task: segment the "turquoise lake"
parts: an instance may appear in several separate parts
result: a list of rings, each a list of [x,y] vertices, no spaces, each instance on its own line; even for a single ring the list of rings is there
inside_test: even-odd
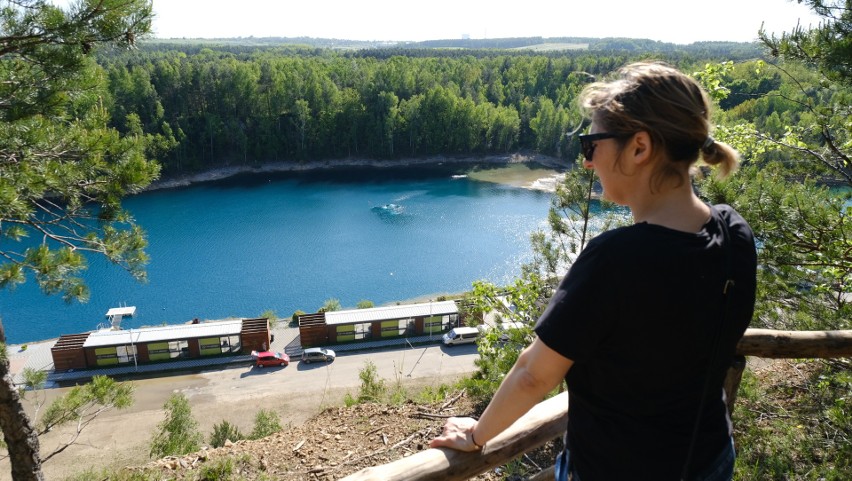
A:
[[[545,227],[551,194],[495,182],[478,181],[462,175],[461,167],[441,166],[398,169],[368,168],[309,172],[247,175],[176,189],[152,191],[128,198],[124,204],[149,235],[148,284],[136,283],[129,274],[97,257],[89,257],[90,266],[84,275],[92,294],[88,303],[66,305],[59,296],[43,296],[33,279],[11,291],[0,291],[0,312],[9,344],[23,343],[96,329],[110,307],[137,306],[137,316],[124,322],[123,328],[183,323],[194,318],[254,317],[269,309],[286,318],[298,309],[313,313],[328,299],[337,298],[346,309],[365,299],[381,304],[469,290],[473,281],[482,278],[499,284],[511,281],[531,255],[529,233]]]

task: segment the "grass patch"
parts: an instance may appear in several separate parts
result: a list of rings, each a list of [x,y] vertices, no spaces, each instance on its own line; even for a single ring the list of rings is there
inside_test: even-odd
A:
[[[836,481],[852,479],[852,374],[847,363],[829,363],[818,360],[801,361],[776,361],[756,372],[746,370],[738,395],[733,418],[737,456],[734,480]]]

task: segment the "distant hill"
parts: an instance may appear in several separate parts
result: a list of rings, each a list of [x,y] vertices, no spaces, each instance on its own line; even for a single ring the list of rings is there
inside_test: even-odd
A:
[[[352,50],[386,50],[447,49],[528,51],[537,52],[579,51],[618,53],[685,53],[704,56],[716,56],[721,54],[735,58],[753,58],[762,54],[762,48],[757,42],[697,42],[690,44],[678,44],[645,39],[623,38],[557,37],[527,37],[484,39],[447,39],[416,42],[398,41],[365,41],[304,37],[238,37],[236,38],[202,39],[183,38],[161,39],[149,39],[144,43],[154,46],[176,45],[186,47],[219,47],[242,49],[248,48],[281,47],[291,47],[295,46],[319,49]]]

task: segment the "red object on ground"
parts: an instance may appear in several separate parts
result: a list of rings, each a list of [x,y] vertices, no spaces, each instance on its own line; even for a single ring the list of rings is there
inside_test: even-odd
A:
[[[288,355],[284,353],[267,351],[252,351],[252,356],[256,357],[255,365],[259,367],[274,366],[285,366],[289,365],[290,359]]]

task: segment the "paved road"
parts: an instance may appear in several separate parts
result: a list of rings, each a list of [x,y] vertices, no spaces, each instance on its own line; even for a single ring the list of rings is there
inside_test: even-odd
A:
[[[475,345],[447,347],[434,345],[339,354],[334,362],[306,363],[295,361],[286,367],[267,367],[241,366],[207,371],[187,376],[177,376],[176,381],[184,378],[189,382],[183,387],[176,387],[182,383],[163,378],[137,381],[137,402],[134,410],[160,409],[171,392],[183,391],[192,403],[207,403],[211,398],[224,402],[273,396],[296,402],[301,398],[311,399],[311,404],[318,405],[324,394],[334,391],[347,390],[356,395],[360,382],[359,374],[369,360],[376,366],[378,376],[390,384],[421,380],[438,381],[443,378],[450,380],[474,371],[474,360],[478,358]],[[145,392],[149,386],[156,392],[161,385],[165,386],[168,394],[150,396]]]

